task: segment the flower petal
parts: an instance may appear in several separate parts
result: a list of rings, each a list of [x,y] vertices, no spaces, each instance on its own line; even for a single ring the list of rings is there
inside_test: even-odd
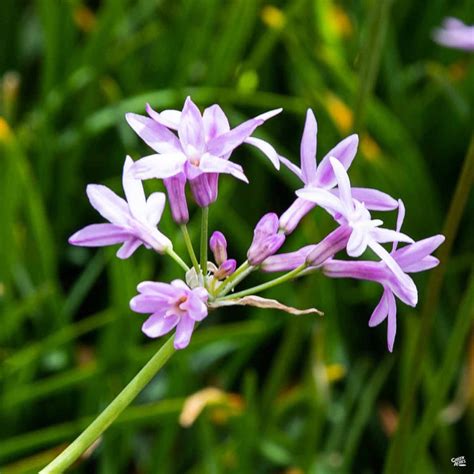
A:
[[[130,211],[133,217],[143,222],[146,220],[146,200],[142,182],[132,175],[131,168],[134,163],[130,156],[127,156],[124,165],[122,179],[123,187]]]
[[[278,170],[280,169],[280,163],[279,156],[273,146],[264,140],[258,138],[252,137],[248,137],[243,143],[249,144],[257,148],[270,160],[274,167]]]
[[[156,112],[147,102],[146,107],[146,111],[151,118],[161,124],[170,129],[177,130],[179,126],[179,124],[181,117],[181,111],[169,109],[170,110],[164,110],[160,113]]]
[[[184,150],[187,153],[190,146],[200,153],[204,152],[205,146],[204,125],[202,116],[198,108],[194,103],[189,96],[188,96],[185,102],[181,116],[178,129],[178,134]]]
[[[308,109],[307,111],[305,125],[300,147],[301,165],[302,176],[304,184],[310,184],[315,180],[316,174],[316,161],[317,139],[317,124],[316,119],[312,110]]]
[[[179,152],[180,153],[162,154],[155,154],[144,157],[134,163],[132,167],[132,172],[136,178],[143,179],[157,178],[162,179],[171,177],[183,171],[187,159],[185,155]]]
[[[428,270],[435,267],[439,265],[440,262],[439,259],[433,256],[429,255],[420,260],[421,261],[414,262],[408,265],[403,266],[403,271],[410,273],[414,273]]]
[[[346,214],[348,214],[354,210],[354,205],[352,197],[350,180],[346,171],[340,161],[333,157],[330,157],[329,159],[336,177],[340,199],[346,211]]]
[[[331,212],[338,213],[344,215],[345,213],[342,205],[340,200],[330,192],[324,189],[318,188],[308,187],[296,191],[296,195],[301,198],[314,203],[327,210]]]
[[[374,310],[370,318],[368,323],[369,327],[374,327],[380,324],[384,321],[388,314],[388,309],[387,290],[384,290],[381,298],[378,304]]]
[[[227,160],[209,154],[205,154],[201,159],[200,163],[199,168],[202,172],[209,173],[225,173],[230,174],[238,179],[248,183],[248,180],[245,175],[241,166],[237,164]]]
[[[161,192],[155,192],[150,195],[146,203],[146,218],[147,222],[153,226],[156,226],[159,222],[162,216],[164,210],[166,199],[165,194]]]
[[[175,134],[168,130],[165,126],[150,118],[140,115],[132,113],[127,113],[125,117],[128,123],[131,127],[144,142],[156,151],[160,153],[175,153],[181,151],[181,147],[178,139]]]
[[[122,227],[112,224],[105,223],[103,224],[93,224],[87,226],[73,234],[68,240],[70,244],[78,246],[95,247],[106,246],[124,242],[130,238],[130,232]]]
[[[393,256],[401,267],[404,268],[415,264],[431,254],[434,251],[444,242],[445,238],[443,235],[436,235],[431,237],[424,239],[402,248],[394,252]]]
[[[378,242],[380,243],[395,242],[393,241],[399,242],[414,243],[413,239],[407,235],[403,233],[395,231],[390,229],[380,228],[376,227],[370,231],[371,236]]]
[[[205,134],[206,141],[209,141],[220,135],[229,131],[230,127],[228,120],[224,112],[220,106],[216,104],[204,109],[203,119]]]
[[[183,316],[180,320],[178,324],[176,329],[176,333],[174,341],[174,347],[178,350],[187,347],[190,341],[194,327],[195,321],[189,317]]]
[[[396,307],[396,302],[394,297],[392,293],[388,291],[387,296],[388,309],[387,332],[387,340],[388,350],[392,353],[393,349],[395,339],[397,326],[396,315],[397,310]]]
[[[121,198],[111,190],[105,186],[101,185],[89,184],[86,189],[86,193],[92,206],[106,219],[113,224],[120,225],[128,225],[130,218],[130,213],[129,208],[125,200]]]
[[[123,243],[123,244],[118,251],[117,250],[116,256],[121,259],[126,259],[130,257],[142,244],[141,240],[135,238],[131,238]]]
[[[243,123],[231,130],[216,137],[207,143],[207,151],[214,156],[223,156],[231,152],[240,145],[253,133],[256,128],[264,123],[264,120],[254,118]]]
[[[364,230],[359,228],[355,228],[352,232],[347,243],[347,254],[352,257],[358,257],[362,255],[366,249],[368,244],[368,235]]]
[[[396,232],[400,232],[405,216],[405,207],[402,200],[400,198],[398,201],[398,211],[396,227]],[[398,245],[398,241],[393,241],[392,250],[392,255],[396,250]]]
[[[346,171],[348,170],[357,152],[358,144],[358,134],[353,134],[343,140],[327,153],[319,165],[316,172],[316,178],[314,183],[311,184],[329,189],[332,189],[336,184],[336,179],[329,158],[333,157],[340,161]]]
[[[154,314],[146,320],[142,326],[142,330],[144,334],[151,338],[156,338],[164,335],[172,330],[178,324],[179,320],[179,316],[170,316],[166,317]]]
[[[367,209],[371,210],[380,211],[387,211],[392,210],[397,208],[398,204],[397,200],[396,200],[389,195],[381,191],[374,189],[370,188],[352,187],[351,190],[352,198],[364,203]],[[334,190],[337,195],[338,191]]]
[[[302,172],[300,168],[288,159],[287,158],[280,155],[279,158],[281,162],[302,181],[303,181]]]

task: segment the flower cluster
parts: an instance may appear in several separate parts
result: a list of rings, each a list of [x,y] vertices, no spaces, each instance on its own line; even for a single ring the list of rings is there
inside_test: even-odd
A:
[[[274,308],[294,314],[320,313],[314,308],[300,310],[286,306],[280,302],[259,297],[255,293],[314,271],[319,271],[330,278],[349,278],[373,281],[382,286],[383,294],[369,321],[369,326],[375,326],[387,319],[387,346],[392,352],[396,331],[396,297],[407,305],[416,306],[418,298],[416,285],[409,274],[429,269],[440,263],[431,254],[445,239],[439,235],[416,242],[401,231],[405,210],[403,203],[376,189],[355,187],[351,185],[347,172],[357,153],[358,135],[347,137],[330,150],[318,165],[316,160],[317,122],[312,110],[308,110],[300,150],[301,163],[299,167],[286,158],[278,154],[272,145],[252,135],[256,129],[282,110],[273,110],[249,120],[232,129],[222,109],[217,105],[206,108],[203,114],[188,96],[182,110],[165,110],[159,113],[147,105],[147,116],[128,113],[125,118],[138,136],[156,152],[134,162],[128,155],[122,170],[125,200],[103,185],[88,185],[87,194],[92,205],[109,223],[89,225],[70,237],[70,244],[93,247],[122,244],[117,253],[118,258],[129,258],[140,245],[171,257],[185,272],[183,280],[174,280],[170,284],[158,282],[143,282],[138,285],[139,294],[130,301],[132,311],[150,315],[141,328],[148,337],[156,338],[176,329],[174,343],[176,350],[188,346],[196,323],[207,317],[209,310],[230,305],[251,305],[263,308]],[[265,214],[256,225],[246,259],[239,267],[236,259],[228,257],[226,237],[216,230],[207,242],[208,208],[218,198],[218,183],[221,174],[228,174],[244,182],[249,182],[241,166],[230,160],[233,151],[242,144],[248,144],[259,149],[278,170],[281,163],[301,180],[302,184],[289,208],[279,216],[272,212]],[[334,220],[335,228],[323,239],[291,252],[277,253],[304,217],[317,206],[325,210]],[[181,227],[192,265],[188,265],[173,249],[172,242],[157,229],[165,204],[165,193],[153,193],[146,199],[141,180],[162,179],[166,190],[173,220]],[[200,263],[195,253],[186,225],[189,220],[187,193],[188,185],[195,204],[203,209]],[[265,273],[280,272],[285,274],[256,287],[234,292],[235,287],[256,269]],[[371,211],[390,212],[397,209],[398,217],[395,231],[382,227],[384,221],[372,217]],[[361,260],[369,248],[378,260]],[[206,260],[209,247],[214,261]],[[343,252],[349,259],[335,258]],[[383,246],[392,243],[390,252]]]

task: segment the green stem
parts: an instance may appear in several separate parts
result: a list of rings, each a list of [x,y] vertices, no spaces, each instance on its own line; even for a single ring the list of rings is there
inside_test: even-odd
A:
[[[200,268],[192,243],[188,230],[187,225],[183,224],[181,228],[186,246],[189,255],[191,260],[197,276],[199,276],[200,272]]]
[[[355,102],[354,111],[355,122],[354,127],[358,133],[363,125],[366,104],[371,95],[377,76],[379,68],[381,54],[384,44],[392,0],[375,0],[371,8],[371,14],[369,19],[368,36],[361,53],[361,61],[357,94]]]
[[[260,292],[286,282],[299,276],[302,271],[306,268],[306,262],[295,269],[275,279],[271,280],[267,282],[237,293],[219,298],[219,300],[226,300],[233,299],[255,294],[255,293]]]
[[[143,389],[163,366],[174,352],[172,336],[167,341],[122,391],[88,427],[58,456],[53,461],[40,471],[40,474],[61,473],[71,466],[102,434],[115,420]]]
[[[407,378],[409,382],[402,398],[404,402],[402,406],[397,430],[392,440],[386,462],[384,474],[399,474],[404,472],[402,453],[406,452],[406,443],[410,442],[411,421],[415,407],[416,393],[423,372],[424,358],[427,352],[430,333],[432,328],[435,311],[438,303],[449,258],[474,179],[474,136],[473,136],[458,180],[453,198],[452,198],[443,230],[446,240],[439,250],[438,255],[441,264],[432,271],[428,282],[424,306],[422,308],[415,346],[417,363],[412,365]]]
[[[201,229],[200,253],[201,269],[204,278],[207,273],[207,260],[208,238],[208,230],[209,208],[207,207],[202,208]]]
[[[166,250],[166,254],[170,256],[185,272],[189,271],[190,269],[188,266],[182,259],[173,249],[170,248]]]

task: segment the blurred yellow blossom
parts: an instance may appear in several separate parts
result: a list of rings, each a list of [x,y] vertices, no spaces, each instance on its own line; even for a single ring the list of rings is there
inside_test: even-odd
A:
[[[341,133],[348,133],[352,129],[353,125],[353,112],[340,98],[335,95],[331,93],[327,93],[326,98],[326,106],[329,113],[334,122]]]
[[[285,15],[281,10],[276,7],[272,5],[267,5],[262,8],[261,15],[262,20],[268,27],[276,29],[282,29],[286,23],[286,19]]]

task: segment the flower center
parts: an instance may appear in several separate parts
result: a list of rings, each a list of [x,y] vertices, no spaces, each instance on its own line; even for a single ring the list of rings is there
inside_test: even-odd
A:
[[[186,150],[186,154],[190,163],[194,166],[198,167],[200,164],[201,153],[193,146],[192,145],[188,145]]]

